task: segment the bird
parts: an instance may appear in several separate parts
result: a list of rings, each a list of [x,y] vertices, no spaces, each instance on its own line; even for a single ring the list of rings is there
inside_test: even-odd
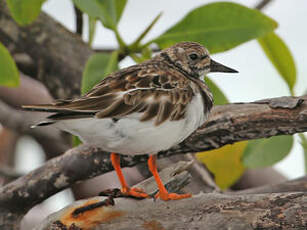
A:
[[[111,161],[121,184],[121,192],[126,195],[141,198],[148,198],[148,194],[139,188],[129,187],[126,182],[120,166],[120,155],[148,155],[148,167],[154,178],[159,189],[156,197],[165,201],[181,199],[191,197],[190,193],[184,194],[169,193],[165,187],[158,173],[156,160],[157,152],[169,149],[187,138],[207,120],[213,105],[213,95],[203,79],[206,74],[213,72],[220,72],[237,73],[238,71],[214,61],[205,47],[198,43],[189,41],[190,42],[180,42],[168,48],[164,49],[148,60],[119,70],[108,75],[83,96],[73,99],[56,100],[50,104],[28,105],[22,106],[26,110],[52,113],[43,121],[38,123],[34,126],[41,126],[50,125],[77,136],[85,143],[98,147],[111,153]]]

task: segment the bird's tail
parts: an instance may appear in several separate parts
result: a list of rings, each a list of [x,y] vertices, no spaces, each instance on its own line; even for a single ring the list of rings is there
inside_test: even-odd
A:
[[[55,121],[44,120],[44,121],[39,122],[30,126],[30,128],[35,128],[41,126],[46,126],[51,125],[55,123]]]
[[[95,115],[95,112],[81,111],[76,111],[64,108],[62,108],[56,105],[52,104],[41,104],[37,105],[24,105],[21,107],[25,110],[30,111],[43,112],[47,112],[52,113],[51,115],[46,118],[46,120],[40,122],[30,127],[34,128],[38,126],[45,126],[53,124],[60,120],[76,119],[85,118],[91,117]]]
[[[40,104],[38,105],[22,105],[22,109],[28,111],[45,112],[58,112],[59,110],[60,109],[55,109],[53,105],[47,104]],[[35,128],[39,126],[46,126],[54,124],[56,121],[47,118],[47,120],[44,120],[32,125],[31,124],[31,128]]]
[[[22,105],[22,109],[29,111],[46,112],[59,112],[63,109],[57,108],[53,105],[51,104],[39,104],[37,105]]]

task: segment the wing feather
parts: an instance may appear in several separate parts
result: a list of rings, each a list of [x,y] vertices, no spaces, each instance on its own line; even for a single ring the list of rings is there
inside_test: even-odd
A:
[[[42,105],[24,106],[25,109],[38,111],[57,112],[48,118],[54,120],[82,118],[95,116],[97,118],[119,118],[137,112],[144,112],[140,119],[142,121],[154,120],[155,125],[159,125],[167,120],[180,120],[184,115],[188,104],[192,99],[195,93],[188,79],[181,75],[176,71],[164,67],[158,68],[161,63],[152,63],[152,62],[126,68],[110,75],[99,83],[90,91],[85,95],[77,99],[56,101],[52,104]]]

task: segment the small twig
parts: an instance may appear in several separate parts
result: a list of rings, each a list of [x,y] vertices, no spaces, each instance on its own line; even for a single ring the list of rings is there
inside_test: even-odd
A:
[[[219,187],[216,184],[213,178],[210,174],[209,171],[207,171],[203,164],[196,160],[194,154],[189,153],[187,154],[186,155],[187,159],[192,160],[194,161],[193,168],[198,174],[200,178],[203,182],[205,184],[209,187],[213,189],[211,190],[217,191],[221,191]]]
[[[74,5],[75,18],[76,23],[75,27],[76,25],[76,33],[80,35],[81,36],[82,36],[83,30],[83,14],[79,8]]]
[[[256,6],[254,7],[259,10],[263,10],[266,6],[272,2],[274,0],[260,0],[262,1],[258,2]]]
[[[162,12],[160,12],[154,19],[150,24],[140,35],[129,47],[134,51],[136,51],[138,46],[141,41],[148,33],[157,22],[160,18],[162,16]]]
[[[98,49],[94,49],[94,51],[100,53],[98,52],[103,53],[111,53],[115,51],[118,51],[118,49],[114,48],[96,48]],[[126,57],[130,55],[131,55],[128,50],[123,51],[119,52],[118,59],[118,61],[120,61],[124,59]],[[161,49],[157,47],[153,47],[152,49],[151,47],[151,51],[154,53],[160,52],[161,50]],[[141,52],[136,52],[137,54],[141,54]]]
[[[192,166],[191,162],[184,161],[180,161],[180,162],[175,163],[159,172],[159,174],[161,178],[169,192],[173,192],[177,193],[181,191],[186,185],[190,183],[191,177],[191,176],[186,170]],[[156,185],[156,183],[153,177],[150,177],[137,185],[135,186],[142,189],[147,192],[150,196],[154,196],[158,191],[158,189]]]
[[[104,48],[98,48],[94,49],[95,52],[110,53],[111,53],[117,50],[116,48],[110,48],[106,47]],[[161,49],[157,47],[153,47],[152,50],[152,52],[157,52],[161,51]]]

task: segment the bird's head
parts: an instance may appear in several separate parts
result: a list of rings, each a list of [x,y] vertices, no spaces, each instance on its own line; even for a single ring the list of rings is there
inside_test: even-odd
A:
[[[194,42],[180,42],[166,49],[161,51],[159,55],[167,61],[174,65],[178,68],[184,71],[190,75],[198,78],[208,73],[213,72],[222,72],[237,73],[238,71],[223,65],[211,59],[208,50],[204,47],[198,43]]]

